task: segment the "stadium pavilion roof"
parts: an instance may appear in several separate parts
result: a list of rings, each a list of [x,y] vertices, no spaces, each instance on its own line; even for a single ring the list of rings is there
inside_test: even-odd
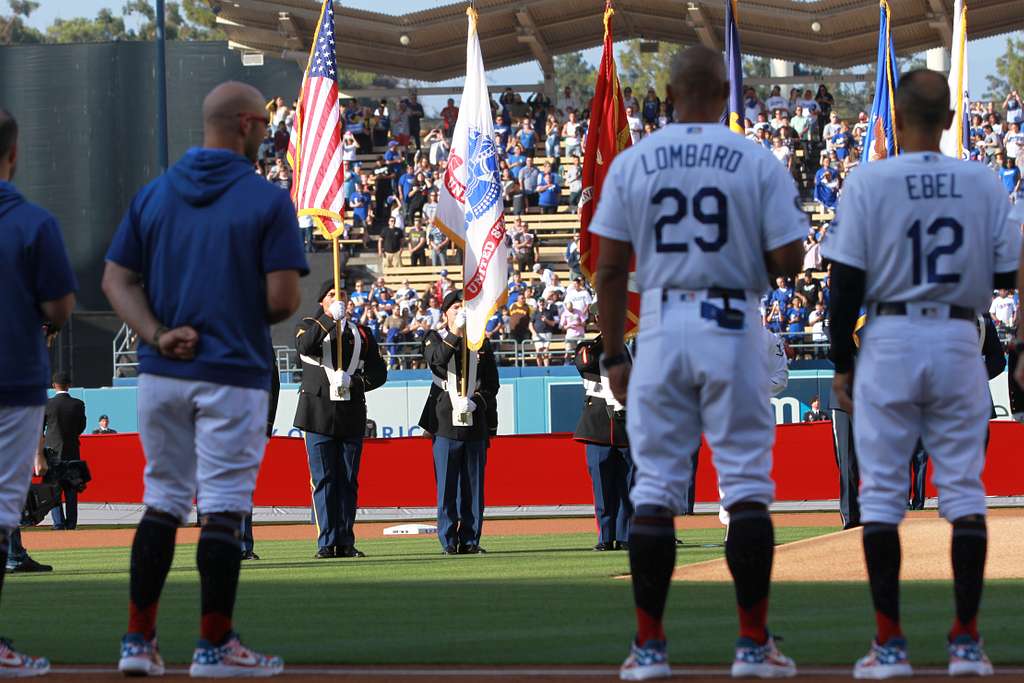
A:
[[[739,0],[739,20],[743,53],[837,68],[874,62],[877,48],[878,0]],[[338,61],[341,66],[425,81],[438,81],[463,75],[465,67],[466,1],[397,16],[351,9],[335,1]],[[552,55],[594,47],[602,42],[604,0],[477,0],[482,47],[488,70],[537,59],[546,75],[552,73]],[[319,13],[318,0],[211,0],[232,47],[244,52],[261,52],[305,62]],[[616,0],[615,35],[617,40],[637,38],[683,44],[703,43],[720,50],[723,45],[725,0]],[[950,44],[953,0],[890,0],[894,43],[898,53],[907,54]],[[970,40],[1024,29],[1021,0],[969,0],[968,29]],[[408,36],[408,45],[402,45],[402,36]]]

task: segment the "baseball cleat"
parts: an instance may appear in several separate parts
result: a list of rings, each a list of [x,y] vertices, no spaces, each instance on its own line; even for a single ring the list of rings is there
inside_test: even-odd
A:
[[[750,638],[742,637],[737,640],[735,657],[731,669],[731,677],[736,678],[745,678],[749,677],[764,678],[789,678],[796,675],[797,669],[793,660],[780,652],[775,643],[775,639],[769,635],[767,641],[760,646]]]
[[[47,674],[50,669],[49,661],[44,658],[32,657],[14,650],[11,641],[5,638],[0,638],[0,678],[12,678],[33,677]]]
[[[148,640],[140,633],[128,633],[122,639],[118,670],[127,676],[162,676],[165,672],[165,666],[159,651],[157,639]]]
[[[993,666],[983,650],[983,644],[981,640],[975,640],[965,634],[959,636],[950,642],[948,646],[949,656],[949,663],[948,672],[950,676],[992,676],[994,672]]]
[[[855,663],[853,674],[854,679],[866,679],[879,680],[897,677],[908,677],[914,675],[908,659],[906,639],[900,637],[890,638],[884,645],[879,644],[873,639],[869,652]]]
[[[621,680],[638,681],[671,677],[671,671],[668,663],[666,641],[649,640],[642,646],[638,646],[635,641],[631,643],[629,655],[620,668],[619,676]]]
[[[226,678],[231,677],[269,677],[283,673],[284,663],[280,657],[264,655],[256,652],[242,644],[237,633],[232,632],[225,643],[219,647],[201,639],[197,644],[190,669],[190,677]]]

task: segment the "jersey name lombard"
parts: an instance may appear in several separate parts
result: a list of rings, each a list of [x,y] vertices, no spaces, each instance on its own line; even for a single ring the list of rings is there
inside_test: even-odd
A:
[[[631,244],[637,257],[636,282],[640,292],[656,288],[701,289],[714,286],[759,291],[769,285],[763,253],[806,237],[807,219],[801,209],[796,187],[787,170],[768,151],[719,125],[676,123],[659,130],[615,158],[602,187],[601,200],[589,229],[595,234]]]

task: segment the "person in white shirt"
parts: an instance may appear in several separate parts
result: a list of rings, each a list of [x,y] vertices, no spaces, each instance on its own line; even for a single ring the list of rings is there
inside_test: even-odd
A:
[[[853,132],[855,137],[862,139],[868,128],[868,115],[864,112],[860,112],[858,115],[858,122],[853,127]]]
[[[772,153],[787,169],[791,169],[792,159],[792,153],[790,149],[784,145],[781,137],[775,137],[772,142]]]
[[[623,91],[623,95],[624,105],[627,109],[632,108],[635,112],[640,110],[639,101],[633,96],[633,92],[630,87],[626,87]]]
[[[805,114],[808,116],[817,116],[819,109],[818,103],[813,96],[811,89],[806,89],[803,93],[803,97],[798,103],[804,110]]]
[[[574,310],[579,312],[585,320],[589,317],[589,308],[594,302],[594,298],[590,291],[586,288],[582,277],[577,277],[572,282],[570,286],[565,293],[565,301],[567,305],[572,304]]]
[[[995,323],[1002,328],[1007,329],[1012,329],[1016,326],[1017,306],[1013,298],[1006,289],[999,289],[997,297],[993,299],[990,307],[989,312]]]
[[[746,118],[753,122],[758,121],[758,115],[765,111],[764,106],[760,101],[754,88],[748,86],[744,93],[744,112]]]
[[[640,117],[636,114],[637,111],[634,107],[628,106],[625,109],[627,122],[631,137],[632,144],[636,144],[642,137],[643,126]]]
[[[551,269],[545,268],[542,264],[538,263],[533,266],[533,272],[538,275],[543,287],[541,290],[545,289],[553,283],[556,277]],[[543,295],[541,298],[545,298]]]
[[[562,127],[561,137],[565,143],[565,155],[580,157],[581,153],[580,125],[577,119],[577,113],[574,111],[568,114],[568,118],[566,122]]]
[[[789,103],[787,99],[780,94],[780,86],[774,86],[769,97],[765,102],[766,109],[770,112],[781,109],[788,113],[789,109]]]
[[[579,111],[579,104],[575,97],[572,94],[571,87],[567,86],[564,89],[562,97],[559,99],[557,107],[562,113],[567,115],[570,111]]]
[[[1016,122],[1011,122],[1007,124],[1008,130],[1003,140],[1006,156],[1019,162],[1021,161],[1020,154],[1021,149],[1024,148],[1024,134],[1020,130],[1020,123]],[[1020,166],[1020,162],[1016,165]]]
[[[829,116],[829,123],[824,126],[822,137],[823,137],[829,150],[833,149],[833,145],[832,138],[840,132],[842,127],[840,123],[838,113],[833,111]]]

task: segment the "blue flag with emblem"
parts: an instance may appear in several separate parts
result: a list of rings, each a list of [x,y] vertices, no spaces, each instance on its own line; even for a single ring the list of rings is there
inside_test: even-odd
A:
[[[891,33],[891,13],[887,0],[880,0],[879,6],[880,22],[876,71],[876,80],[875,93],[867,130],[862,141],[862,162],[869,162],[899,154],[894,125],[894,95],[899,82]]]

